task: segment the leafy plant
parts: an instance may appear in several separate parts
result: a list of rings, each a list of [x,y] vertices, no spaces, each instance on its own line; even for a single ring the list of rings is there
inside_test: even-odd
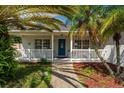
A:
[[[10,88],[14,87],[17,88],[45,88],[50,87],[49,84],[50,84],[51,76],[51,70],[52,72],[51,66],[50,64],[44,65],[38,64],[39,63],[35,64],[20,64],[19,63],[18,68],[16,72],[16,76],[14,80],[12,80],[8,81],[5,87]]]
[[[15,62],[15,51],[14,53],[15,50],[10,46],[12,45],[11,40],[7,33],[7,27],[3,25],[0,24],[0,87],[4,87],[4,83],[5,84],[7,80],[13,79],[15,76],[15,71],[17,66],[17,62]]]
[[[94,70],[93,68],[89,66],[89,67],[84,68],[82,71],[85,75],[89,76],[92,75],[93,72],[95,72],[95,68]]]
[[[21,37],[14,36],[10,36],[14,44],[15,43],[22,43],[22,41]]]
[[[49,61],[45,58],[41,58],[40,61],[41,64],[49,64],[51,62]]]

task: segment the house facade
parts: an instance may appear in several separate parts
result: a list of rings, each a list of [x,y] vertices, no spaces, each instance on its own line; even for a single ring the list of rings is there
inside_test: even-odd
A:
[[[99,59],[96,54],[89,41],[88,34],[86,35],[82,38],[75,34],[73,34],[69,35],[69,31],[55,31],[51,32],[36,30],[16,30],[12,30],[14,31],[9,31],[9,34],[12,35],[20,36],[22,38],[22,42],[21,47],[17,49],[20,53],[18,59],[22,61],[37,61],[43,58],[53,61],[53,62],[59,59],[63,60],[74,61],[76,60],[79,61],[99,61]],[[111,38],[108,43],[104,47],[100,47],[99,51],[103,57],[107,60],[114,59],[111,57],[116,57],[111,55],[114,54],[115,54],[114,42]],[[124,42],[124,33],[122,33],[122,37],[120,41],[121,43],[121,52],[123,51],[124,47],[123,48]]]

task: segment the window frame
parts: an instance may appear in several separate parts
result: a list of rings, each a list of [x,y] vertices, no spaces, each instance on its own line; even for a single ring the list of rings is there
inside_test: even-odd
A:
[[[89,39],[86,38],[82,39],[78,37],[74,37],[73,40],[73,49],[89,49],[90,47],[90,43]],[[88,43],[87,44],[87,42],[88,42]]]
[[[43,39],[35,39],[35,49],[47,49],[51,49],[51,43],[50,39],[44,39],[46,38]],[[40,43],[37,43],[37,40],[39,40]],[[44,41],[47,40],[49,41]],[[39,45],[38,46],[38,44],[39,44]],[[38,47],[39,47],[40,48],[38,48]]]

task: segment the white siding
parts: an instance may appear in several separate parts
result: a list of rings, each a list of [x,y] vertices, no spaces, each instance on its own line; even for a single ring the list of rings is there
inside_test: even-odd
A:
[[[35,39],[50,39],[50,43],[51,41],[51,36],[49,35],[44,36],[40,35],[39,36],[35,35],[37,36],[33,35],[24,35],[26,36],[22,36],[22,40],[23,48],[26,49],[35,49]],[[50,46],[51,46],[51,45],[50,44]]]

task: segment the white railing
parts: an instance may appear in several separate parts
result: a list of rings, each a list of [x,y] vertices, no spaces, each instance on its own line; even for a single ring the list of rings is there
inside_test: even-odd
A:
[[[39,59],[44,58],[48,59],[52,59],[52,49],[17,49],[17,52],[18,50],[20,54],[19,58],[25,59],[23,58],[35,59],[35,58]]]
[[[30,61],[34,59],[38,59],[45,58],[51,60],[52,58],[52,49],[17,49],[17,51],[19,51],[20,56],[18,56],[19,59],[24,60],[29,60]],[[72,53],[70,57],[71,58],[74,60],[99,60],[99,59],[96,54],[94,49],[72,49]],[[97,50],[101,53],[102,53],[102,49]]]
[[[96,54],[94,49],[72,49],[72,54],[71,58],[74,59],[88,60],[99,60],[99,59]],[[97,50],[101,53],[100,54],[102,53],[102,49]]]

